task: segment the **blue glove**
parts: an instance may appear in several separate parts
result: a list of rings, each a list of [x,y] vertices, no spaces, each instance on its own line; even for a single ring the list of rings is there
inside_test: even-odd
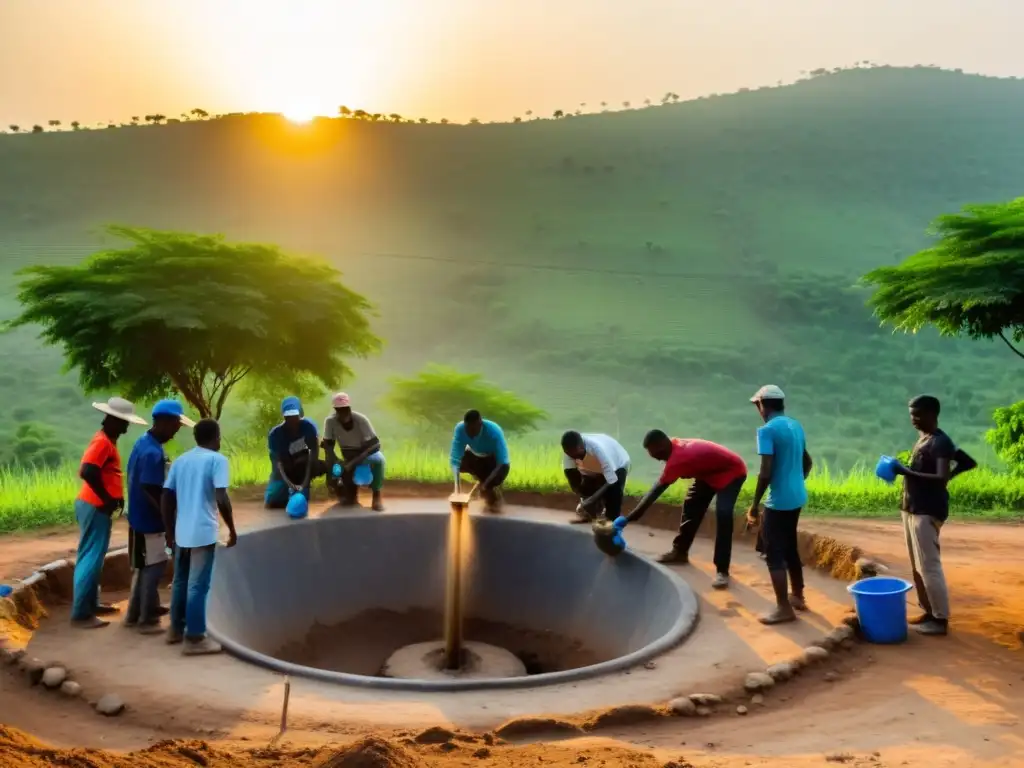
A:
[[[625,549],[626,545],[624,538],[621,533],[617,533],[613,538],[613,543],[618,547]]]
[[[615,519],[613,523],[613,527],[618,531],[622,531],[629,523],[628,519],[624,516],[620,516]]]
[[[341,464],[334,464],[332,471],[333,476],[337,478],[342,476],[342,469]]]

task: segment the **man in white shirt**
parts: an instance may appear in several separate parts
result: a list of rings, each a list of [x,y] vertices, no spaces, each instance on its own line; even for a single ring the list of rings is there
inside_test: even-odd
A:
[[[227,491],[229,483],[229,466],[227,458],[220,453],[221,435],[218,423],[212,419],[203,419],[194,427],[194,436],[197,446],[174,461],[164,485],[161,501],[161,509],[165,524],[167,546],[174,549],[174,571],[170,610],[171,625],[167,637],[169,644],[183,643],[183,655],[203,655],[221,652],[221,646],[206,635],[206,606],[210,589],[219,530],[218,510],[229,530],[228,548],[234,546],[237,540],[231,503]]]
[[[561,440],[564,473],[574,493],[581,497],[581,502],[577,510],[577,522],[583,523],[592,522],[597,518],[598,510],[603,507],[604,516],[610,521],[620,517],[626,480],[630,466],[630,458],[625,449],[613,438],[608,435],[595,433],[581,433],[569,430],[564,433]]]

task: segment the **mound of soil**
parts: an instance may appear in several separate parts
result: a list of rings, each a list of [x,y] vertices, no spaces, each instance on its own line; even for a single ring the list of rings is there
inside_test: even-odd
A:
[[[423,768],[423,762],[417,755],[399,744],[374,736],[370,736],[362,739],[331,754],[324,756],[315,764],[316,768]]]

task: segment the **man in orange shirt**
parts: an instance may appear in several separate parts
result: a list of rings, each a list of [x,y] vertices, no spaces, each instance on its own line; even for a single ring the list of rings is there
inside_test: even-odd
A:
[[[73,626],[84,628],[97,628],[106,626],[110,623],[98,616],[116,612],[116,608],[99,604],[99,587],[102,570],[111,534],[113,513],[124,508],[124,496],[121,459],[116,444],[117,439],[128,431],[129,424],[145,425],[146,421],[135,415],[133,403],[115,396],[105,403],[93,403],[93,407],[105,415],[100,429],[91,440],[82,458],[80,472],[83,486],[75,502],[75,511],[80,530],[74,576],[74,592],[71,619]]]

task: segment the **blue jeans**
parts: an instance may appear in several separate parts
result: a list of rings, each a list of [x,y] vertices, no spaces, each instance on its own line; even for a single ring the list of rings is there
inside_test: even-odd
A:
[[[191,640],[201,640],[206,634],[206,615],[207,601],[211,585],[215,557],[216,543],[207,546],[191,548],[175,547],[175,556],[170,611],[171,630]]]
[[[105,557],[110,541],[112,525],[112,516],[103,513],[96,507],[82,500],[75,500],[75,514],[80,530],[74,574],[72,620],[86,620],[96,616],[99,600],[100,581]]]

